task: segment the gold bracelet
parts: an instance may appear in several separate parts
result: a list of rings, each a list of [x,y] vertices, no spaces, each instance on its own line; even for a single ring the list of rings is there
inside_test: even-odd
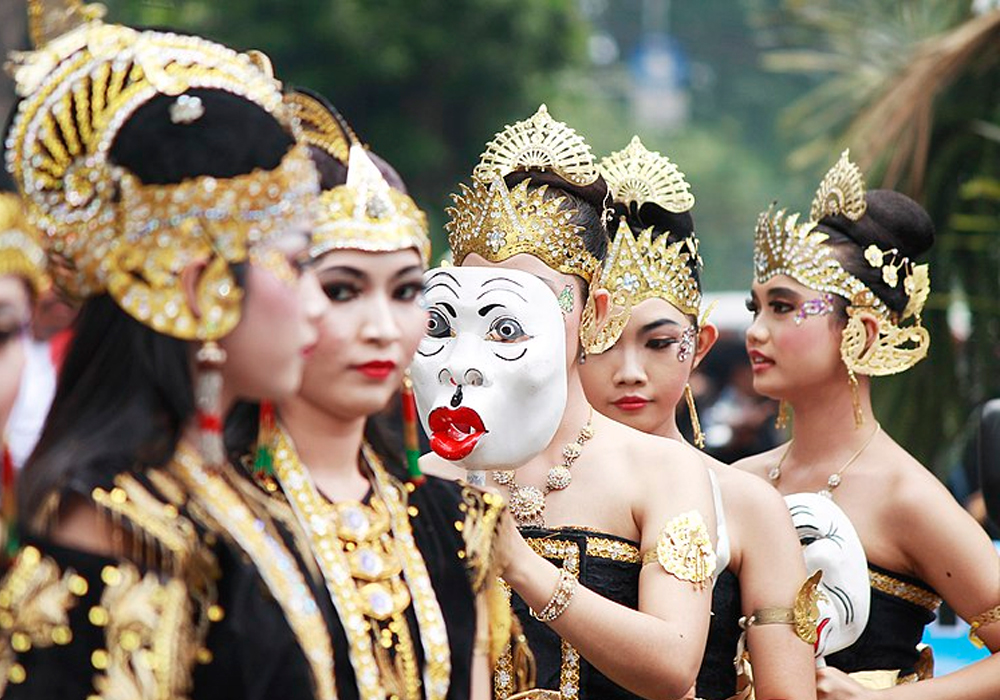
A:
[[[574,575],[565,569],[560,569],[560,576],[552,596],[546,605],[537,613],[529,607],[530,614],[536,619],[547,624],[553,621],[563,614],[568,607],[576,591],[577,585],[577,580]]]
[[[969,640],[978,648],[984,648],[985,642],[978,636],[977,631],[981,627],[995,623],[1000,621],[1000,604],[990,609],[973,617],[970,622]]]

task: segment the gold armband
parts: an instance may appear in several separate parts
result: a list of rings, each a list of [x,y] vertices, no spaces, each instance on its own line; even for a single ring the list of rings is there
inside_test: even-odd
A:
[[[681,580],[701,584],[712,579],[716,566],[717,558],[709,536],[707,527],[698,511],[691,511],[677,516],[665,525],[659,536],[655,550],[647,551],[643,557],[643,565],[658,562],[666,572]]]
[[[817,624],[819,617],[818,602],[822,594],[817,588],[823,574],[820,569],[807,579],[800,588],[792,608],[775,607],[756,610],[748,617],[742,617],[739,622],[744,631],[755,625],[778,624],[786,624],[793,625],[797,636],[808,644],[815,644],[818,638]]]
[[[977,634],[978,629],[980,628],[1000,621],[1000,604],[990,609],[973,617],[970,622],[969,640],[978,648],[983,648],[986,644]]]

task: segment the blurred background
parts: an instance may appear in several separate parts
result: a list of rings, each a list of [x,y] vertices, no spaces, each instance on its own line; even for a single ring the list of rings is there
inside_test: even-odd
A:
[[[648,148],[666,153],[686,173],[697,199],[694,214],[705,260],[704,285],[720,302],[714,318],[724,329],[724,341],[711,355],[700,378],[699,399],[713,452],[728,460],[758,450],[779,437],[769,428],[773,407],[752,394],[741,339],[750,317],[741,307],[749,285],[753,230],[757,214],[772,202],[805,211],[822,174],[849,145],[872,186],[896,187],[923,203],[937,224],[939,238],[931,256],[933,290],[924,319],[933,337],[929,360],[904,375],[875,382],[880,414],[889,432],[965,497],[977,487],[966,459],[974,409],[984,400],[1000,394],[1000,34],[1000,0],[393,0],[106,0],[110,20],[194,32],[242,49],[257,48],[269,54],[282,81],[318,90],[332,100],[374,150],[394,164],[431,220],[437,257],[447,252],[442,226],[450,195],[468,175],[486,141],[503,125],[530,115],[540,103],[584,134],[599,157],[623,147],[637,133]],[[0,0],[0,45],[5,49],[26,47],[24,0]],[[8,113],[15,97],[6,75],[0,87],[0,116]]]

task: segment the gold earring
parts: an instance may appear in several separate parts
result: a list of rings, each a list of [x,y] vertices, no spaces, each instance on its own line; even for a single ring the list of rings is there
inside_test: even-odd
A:
[[[775,420],[775,428],[779,430],[783,430],[787,428],[791,417],[791,409],[789,404],[783,399],[779,403],[778,413]]]
[[[849,382],[851,390],[854,416],[854,420],[856,428],[861,428],[864,424],[864,416],[861,404],[859,389],[859,384],[853,369],[848,368]]]
[[[693,440],[695,445],[700,449],[704,449],[705,445],[705,436],[702,431],[696,407],[693,393],[690,384],[686,384],[684,391],[685,399],[688,407],[692,428]]]

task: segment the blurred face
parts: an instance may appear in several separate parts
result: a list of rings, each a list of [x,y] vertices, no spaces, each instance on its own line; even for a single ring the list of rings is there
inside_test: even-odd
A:
[[[219,342],[228,354],[222,371],[228,394],[249,400],[278,399],[294,394],[299,387],[306,358],[315,346],[317,338],[317,322],[322,309],[322,295],[312,272],[304,271],[303,258],[308,240],[305,234],[285,236],[271,245],[255,247],[250,256],[245,283],[245,294],[240,322],[232,332]]]
[[[11,275],[2,275],[0,279],[0,433],[1,435],[17,395],[25,357],[22,340],[30,319],[31,300],[26,283],[22,278]]]
[[[69,304],[59,296],[55,290],[50,288],[40,295],[35,305],[32,317],[32,333],[35,339],[43,341],[49,339],[56,334],[70,327],[76,317],[77,309]]]
[[[556,296],[545,282],[522,270],[464,266],[433,269],[426,274],[426,295],[429,311],[427,334],[421,342],[412,370],[419,413],[434,452],[469,469],[507,469],[523,465],[549,444],[562,419],[567,395],[565,342],[562,315]]]
[[[675,409],[696,362],[697,331],[691,319],[667,301],[651,297],[632,308],[629,320],[616,344],[601,354],[589,355],[579,371],[588,400],[595,409],[613,419],[648,433],[665,434],[674,426]]]
[[[329,415],[347,421],[369,416],[383,409],[401,384],[403,373],[410,363],[426,327],[427,315],[423,302],[423,265],[417,250],[408,249],[391,252],[368,252],[353,250],[335,250],[324,255],[316,264],[315,272],[327,301],[321,318],[318,344],[306,365],[300,397]]]
[[[823,594],[819,601],[818,637],[814,647],[815,656],[821,657],[846,648],[858,640],[867,625],[870,609],[870,585],[867,559],[858,534],[847,516],[832,499],[816,493],[797,493],[785,497],[802,549],[808,575],[822,569],[823,574],[818,587]]]
[[[799,394],[811,392],[816,388],[831,381],[846,382],[846,370],[840,358],[840,344],[844,323],[836,309],[837,297],[813,290],[784,275],[776,275],[763,284],[754,283],[748,306],[755,319],[746,334],[746,345],[753,373],[753,383],[755,391],[771,398],[793,400]]]

